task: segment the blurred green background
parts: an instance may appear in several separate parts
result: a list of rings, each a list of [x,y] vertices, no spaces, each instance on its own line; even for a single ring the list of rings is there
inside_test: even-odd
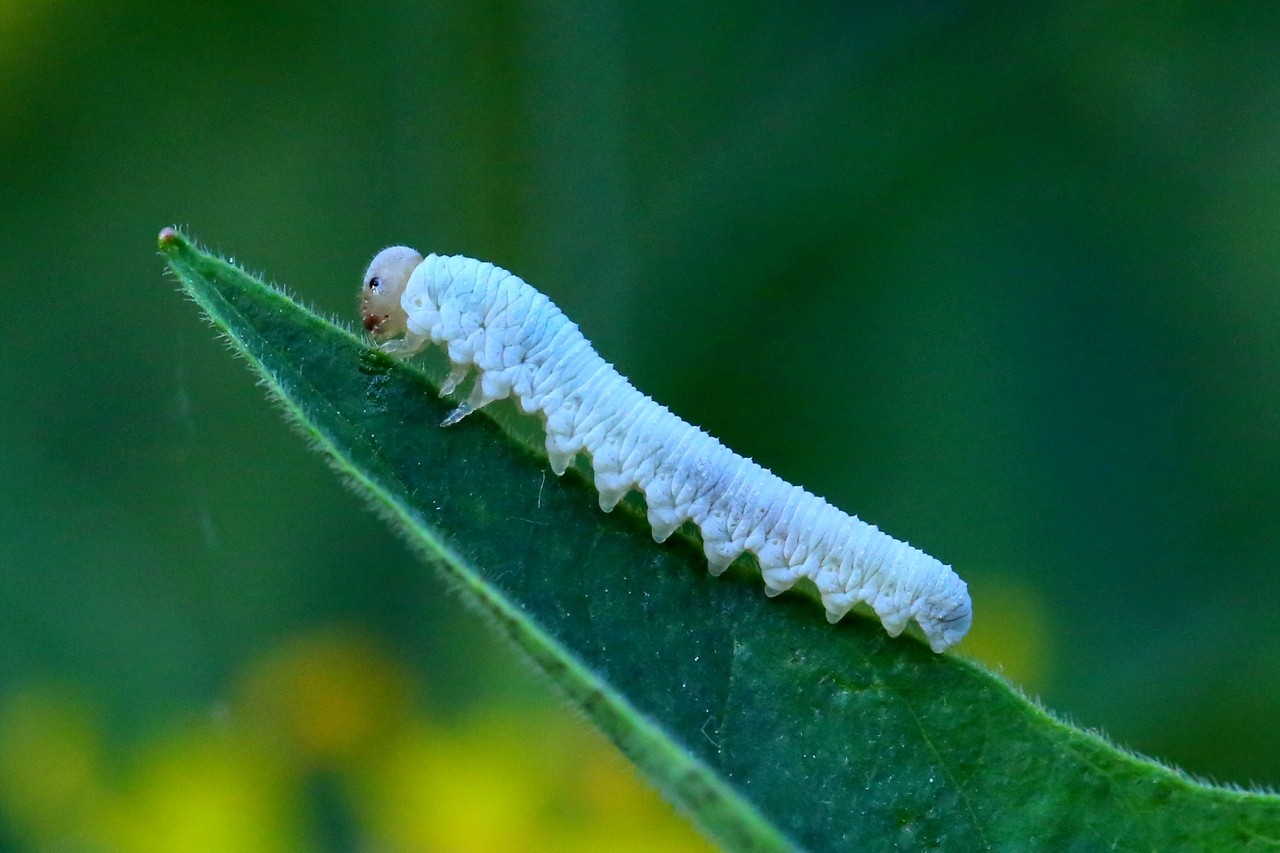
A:
[[[0,406],[0,850],[77,840],[114,849],[342,849],[375,842],[392,849],[500,848],[504,832],[545,847],[599,849],[604,837],[696,846],[697,838],[450,597],[298,438],[163,273],[154,234],[170,223],[349,321],[360,274],[373,252],[393,242],[495,260],[549,293],[634,383],[736,449],[955,565],[974,593],[976,628],[958,651],[983,659],[1057,712],[1200,776],[1243,784],[1280,785],[1280,444],[1280,9],[1271,2],[967,4],[940,2],[785,4],[296,2],[170,4],[0,0]]]

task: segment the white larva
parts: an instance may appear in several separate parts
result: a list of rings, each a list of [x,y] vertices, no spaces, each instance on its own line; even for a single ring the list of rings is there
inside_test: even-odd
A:
[[[555,474],[562,474],[579,451],[591,455],[601,508],[608,512],[633,487],[645,494],[653,537],[661,543],[688,519],[700,528],[710,571],[717,576],[744,551],[757,556],[768,595],[778,595],[803,577],[815,583],[830,621],[835,623],[860,601],[869,604],[891,636],[897,636],[913,618],[937,653],[959,642],[971,624],[971,604],[966,585],[949,566],[835,507],[734,452],[641,393],[599,356],[574,325],[546,296],[504,269],[466,257],[427,255],[399,246],[383,250],[371,262],[362,286],[363,324],[388,353],[408,357],[431,343],[445,346],[453,368],[441,391],[448,395],[474,370],[478,374],[469,397],[443,421],[447,427],[492,401],[513,395],[526,413],[539,413],[546,423],[546,451]]]

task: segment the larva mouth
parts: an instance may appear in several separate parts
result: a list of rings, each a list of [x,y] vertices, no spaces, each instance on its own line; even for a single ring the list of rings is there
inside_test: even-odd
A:
[[[382,324],[386,319],[385,315],[381,317],[371,313],[365,313],[363,319],[363,324],[366,331],[376,337],[380,335]]]

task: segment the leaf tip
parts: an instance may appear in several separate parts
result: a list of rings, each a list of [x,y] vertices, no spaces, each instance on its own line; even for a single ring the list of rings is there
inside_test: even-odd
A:
[[[185,239],[178,230],[172,227],[165,227],[159,233],[157,240],[160,251],[167,253],[172,253],[186,243]]]

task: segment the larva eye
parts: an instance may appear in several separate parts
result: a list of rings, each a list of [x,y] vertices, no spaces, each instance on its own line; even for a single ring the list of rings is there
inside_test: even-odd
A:
[[[377,275],[369,279],[367,286],[371,291],[378,291],[382,284],[381,280]]]

